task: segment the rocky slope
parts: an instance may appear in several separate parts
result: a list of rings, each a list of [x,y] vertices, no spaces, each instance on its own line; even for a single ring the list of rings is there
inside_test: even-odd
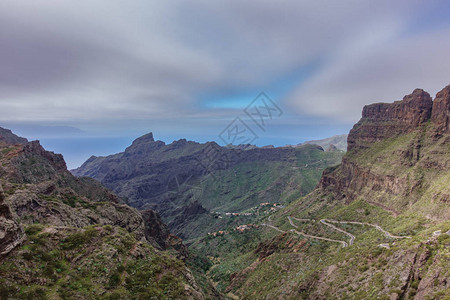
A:
[[[194,238],[223,227],[225,220],[220,220],[212,212],[232,212],[237,213],[246,211],[264,202],[277,203],[286,203],[311,191],[317,183],[324,168],[339,163],[343,153],[337,152],[324,152],[322,148],[316,145],[306,145],[296,148],[219,147],[214,141],[202,144],[182,139],[167,145],[163,142],[154,140],[151,133],[135,140],[124,152],[106,157],[92,157],[72,173],[77,176],[89,176],[100,181],[119,195],[127,199],[127,203],[139,209],[151,208],[159,212],[172,231],[184,238]]]
[[[0,257],[7,254],[23,241],[24,235],[23,230],[13,216],[9,206],[4,202],[5,198],[2,187],[0,185]]]
[[[37,141],[30,142],[13,135],[9,130],[1,130],[0,147],[0,287],[0,298],[31,298],[35,299],[58,298],[114,298],[145,297],[149,295],[166,295],[173,298],[203,298],[204,294],[183,261],[189,254],[179,238],[171,234],[156,212],[149,210],[141,212],[124,204],[122,200],[91,178],[75,178],[67,169],[62,156],[45,150]]]
[[[421,90],[416,90],[401,101],[369,105],[364,108],[362,118],[352,129],[348,138],[349,150],[339,166],[326,169],[317,188],[311,193],[261,221],[257,230],[210,237],[198,241],[190,247],[218,258],[210,271],[211,278],[218,283],[218,287],[245,299],[447,299],[450,295],[450,202],[450,134],[449,130],[450,90],[449,86],[438,93],[433,101],[427,93]],[[233,244],[238,250],[227,249],[226,244]]]

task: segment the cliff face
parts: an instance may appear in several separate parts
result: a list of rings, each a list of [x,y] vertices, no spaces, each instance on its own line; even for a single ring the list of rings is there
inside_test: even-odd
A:
[[[437,94],[433,102],[428,93],[418,89],[400,101],[389,104],[385,103],[372,104],[364,107],[361,120],[351,130],[348,139],[348,146],[349,152],[343,159],[342,163],[338,168],[325,170],[318,186],[325,191],[332,191],[336,198],[349,202],[360,198],[384,208],[394,213],[415,207],[420,211],[427,207],[425,214],[430,217],[442,219],[450,217],[450,211],[448,205],[450,198],[450,192],[448,186],[448,171],[450,166],[449,143],[450,85]],[[432,205],[418,205],[429,201]],[[442,184],[444,189],[438,188]]]
[[[450,132],[450,85],[449,85],[437,94],[435,99],[433,103],[433,106],[431,120],[435,124],[438,135]]]
[[[167,225],[162,222],[160,215],[156,212],[152,210],[144,210],[142,214],[145,226],[145,235],[148,241],[153,241],[162,249],[168,249],[172,248],[178,251],[179,255],[178,256],[179,258],[184,259],[188,256],[188,252],[187,247],[183,244],[181,239],[175,235],[171,234],[171,233]]]
[[[420,89],[415,89],[413,93],[404,97],[402,101],[398,101],[393,103],[379,103],[368,105],[363,108],[362,117],[360,121],[356,124],[350,132],[348,138],[348,151],[368,147],[371,143],[416,130],[430,119],[432,110],[433,103],[432,99],[428,93]]]

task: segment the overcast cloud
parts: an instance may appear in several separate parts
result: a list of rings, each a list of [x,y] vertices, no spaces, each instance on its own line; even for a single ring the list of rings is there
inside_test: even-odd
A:
[[[223,124],[231,120],[260,90],[269,93],[286,112],[284,122],[287,126],[301,123],[300,119],[316,117],[330,123],[351,124],[358,120],[363,105],[373,102],[397,100],[418,86],[434,94],[450,82],[450,20],[447,15],[450,5],[442,1],[376,1],[366,0],[344,1],[268,1],[264,0],[228,1],[117,1],[105,0],[75,1],[53,0],[2,0],[0,4],[0,122],[35,122],[45,125],[51,124],[70,125],[83,129],[118,122],[133,127],[133,120],[163,121],[174,131],[189,124]]]

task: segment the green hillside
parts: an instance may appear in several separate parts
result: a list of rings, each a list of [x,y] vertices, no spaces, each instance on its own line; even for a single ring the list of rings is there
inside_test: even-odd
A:
[[[208,274],[220,290],[232,297],[247,299],[450,299],[450,207],[448,201],[450,193],[450,137],[446,123],[439,123],[441,119],[432,117],[446,111],[431,111],[431,106],[427,94],[417,90],[410,96],[406,96],[403,101],[392,104],[375,104],[396,107],[385,111],[393,114],[404,113],[404,117],[386,115],[374,116],[363,112],[363,117],[348,135],[352,145],[339,166],[326,169],[317,188],[311,193],[292,202],[284,208],[255,220],[253,226],[242,232],[230,227],[222,234],[197,240],[190,247],[207,255],[214,264]],[[415,113],[424,116],[423,121],[408,123],[409,119],[417,120]],[[371,111],[370,105],[365,111]],[[421,101],[428,101],[424,106]]]

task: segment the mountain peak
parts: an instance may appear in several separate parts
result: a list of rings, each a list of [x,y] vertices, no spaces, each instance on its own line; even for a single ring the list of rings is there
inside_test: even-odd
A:
[[[422,89],[418,88],[416,88],[411,94],[404,96],[403,101],[413,100],[416,99],[416,100],[418,99],[426,101],[431,100],[431,98],[430,94]]]
[[[165,143],[161,141],[156,141],[155,142],[152,131],[134,140],[130,146],[126,148],[125,152],[129,154],[131,153],[136,154],[145,154],[152,150],[152,149],[156,149],[160,147],[161,146],[165,145]]]
[[[152,131],[140,137],[135,139],[132,144],[139,144],[143,143],[154,142],[154,140],[155,142]]]

